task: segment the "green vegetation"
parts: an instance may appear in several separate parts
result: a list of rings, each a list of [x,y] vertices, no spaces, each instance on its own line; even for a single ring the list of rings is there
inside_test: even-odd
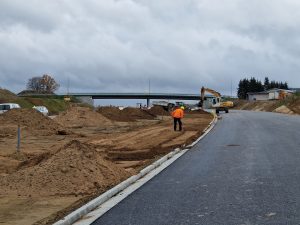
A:
[[[0,89],[0,103],[6,103],[10,102],[13,103],[17,103],[23,108],[31,108],[35,105],[42,105],[47,107],[49,111],[50,114],[57,114],[58,112],[66,110],[68,106],[72,103],[76,102],[76,100],[72,98],[70,103],[65,101],[64,100],[62,96],[57,96],[37,97],[19,97],[15,94],[9,91],[4,89]]]

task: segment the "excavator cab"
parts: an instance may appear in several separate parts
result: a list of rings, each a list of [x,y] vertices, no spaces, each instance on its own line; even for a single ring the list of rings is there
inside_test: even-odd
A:
[[[214,106],[217,102],[216,99],[217,98],[213,98],[212,102]]]
[[[219,97],[215,97],[215,99],[214,97],[212,101],[213,105],[215,105],[219,103],[220,103],[220,98]]]

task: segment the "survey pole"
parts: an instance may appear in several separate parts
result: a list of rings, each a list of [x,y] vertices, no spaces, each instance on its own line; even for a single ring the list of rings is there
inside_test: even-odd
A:
[[[20,152],[20,141],[21,137],[19,136],[21,136],[20,125],[18,125],[17,134],[17,152]]]

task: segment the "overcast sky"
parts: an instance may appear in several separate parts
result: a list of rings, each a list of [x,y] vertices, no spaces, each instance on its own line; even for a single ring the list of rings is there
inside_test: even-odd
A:
[[[67,92],[67,84],[69,79],[70,92],[147,92],[150,79],[152,92],[169,92],[198,93],[201,86],[213,88],[224,94],[230,94],[232,81],[234,94],[240,78],[254,76],[262,80],[266,77],[280,81],[287,81],[292,87],[300,87],[300,0],[158,0],[40,0],[0,0],[0,87],[18,92],[24,89],[29,78],[46,74],[52,75],[61,85],[59,92]]]

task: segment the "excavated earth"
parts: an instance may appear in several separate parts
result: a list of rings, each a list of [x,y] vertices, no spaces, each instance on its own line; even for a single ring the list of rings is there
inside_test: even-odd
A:
[[[104,126],[111,125],[113,121],[111,121],[99,113],[95,113],[91,108],[79,107],[73,107],[66,110],[68,111],[63,112],[53,119],[55,121],[61,125],[67,127],[83,127]]]
[[[103,191],[107,188],[118,183],[130,175],[130,173],[109,161],[104,159],[101,153],[97,152],[94,146],[82,143],[76,140],[73,140],[51,155],[45,157],[36,164],[32,166],[21,169],[14,173],[8,176],[4,176],[0,181],[0,189],[2,190],[2,194],[6,195],[10,194],[26,196],[42,196],[77,195],[87,195],[92,194],[97,191]]]
[[[33,110],[22,109],[10,111],[0,115],[1,128],[0,135],[0,224],[51,224],[73,210],[139,171],[151,163],[175,148],[183,146],[197,139],[212,120],[212,115],[202,111],[188,112],[183,120],[184,128],[182,132],[173,132],[172,119],[162,107],[154,107],[148,110],[129,108],[121,109],[114,107],[100,107],[95,111],[89,108],[73,107],[62,113],[52,120]],[[19,124],[21,128],[21,147],[19,152],[16,151],[17,128]]]
[[[146,110],[128,107],[121,110],[117,107],[111,107],[99,107],[97,111],[104,116],[109,119],[116,121],[126,122],[130,122],[135,121],[141,119],[149,119],[149,120],[153,119],[158,115],[162,115],[162,110],[165,111],[162,109],[158,110],[153,108],[154,112],[152,113],[150,108],[150,110]]]
[[[2,114],[0,114],[0,123],[2,126],[9,125],[7,126],[14,125],[19,125],[24,129],[28,131],[33,134],[46,135],[58,134],[64,130],[64,128],[58,124],[54,122],[49,118],[40,113],[36,110],[32,109],[14,109]],[[0,136],[11,135],[12,135],[17,132],[11,127],[7,129],[2,129]]]

